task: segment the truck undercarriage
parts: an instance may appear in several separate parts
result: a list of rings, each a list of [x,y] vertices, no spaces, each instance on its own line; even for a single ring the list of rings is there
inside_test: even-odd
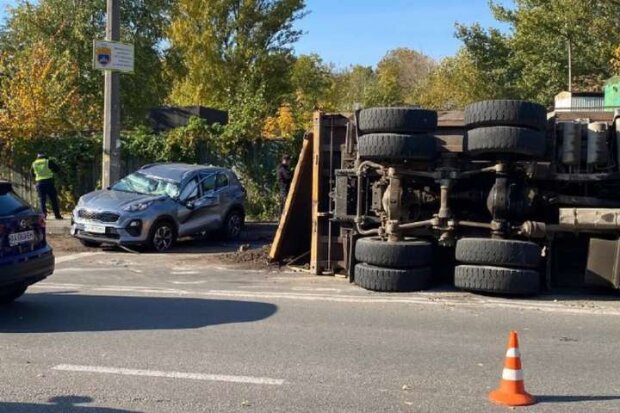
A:
[[[610,112],[606,121],[592,121],[587,118],[548,116],[545,108],[529,101],[480,101],[465,109],[461,149],[442,142],[436,112],[414,108],[371,108],[358,111],[348,122],[339,169],[335,171],[332,181],[330,219],[338,225],[344,251],[343,269],[359,286],[376,291],[412,291],[426,288],[439,278],[440,267],[454,269],[454,285],[465,290],[492,294],[531,295],[554,286],[592,286],[620,288],[618,252],[620,225],[620,120]]]

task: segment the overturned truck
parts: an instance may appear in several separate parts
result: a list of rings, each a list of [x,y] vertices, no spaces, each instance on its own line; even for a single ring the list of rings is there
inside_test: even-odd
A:
[[[353,282],[364,288],[377,291],[411,291],[424,289],[447,278],[458,288],[474,292],[516,295],[532,295],[553,287],[593,286],[620,289],[620,114],[612,112],[582,113],[547,113],[545,107],[527,101],[497,100],[474,103],[466,108],[460,121],[438,121],[438,112],[410,107],[372,108],[362,110],[349,117],[317,115],[314,133],[315,146],[329,151],[329,165],[320,167],[317,154],[314,160],[318,183],[313,181],[313,224],[312,265],[347,274]],[[328,170],[322,197],[317,191],[321,186],[321,169]]]

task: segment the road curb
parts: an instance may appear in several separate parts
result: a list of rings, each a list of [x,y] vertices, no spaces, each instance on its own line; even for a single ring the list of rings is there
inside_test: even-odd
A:
[[[240,236],[240,241],[249,242],[272,239],[274,236],[278,225],[274,223],[264,223],[247,223],[244,230]],[[70,228],[71,224],[70,220],[59,220],[49,219],[46,223],[46,233],[49,235],[70,235]]]

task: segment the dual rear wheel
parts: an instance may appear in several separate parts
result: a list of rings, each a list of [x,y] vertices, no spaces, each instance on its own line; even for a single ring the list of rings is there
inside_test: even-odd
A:
[[[378,237],[371,237],[358,240],[355,250],[355,257],[358,262],[354,270],[354,282],[361,287],[372,291],[389,292],[405,292],[421,290],[429,287],[432,275],[431,265],[432,261],[432,246],[429,242],[417,239],[408,239],[393,242],[385,241]]]
[[[528,241],[481,238],[464,238],[457,242],[455,253],[456,259],[460,264],[455,267],[454,284],[457,288],[467,291],[503,295],[534,295],[539,293],[541,288],[541,275],[538,270],[541,262],[541,249],[538,244]],[[359,262],[354,269],[354,282],[361,287],[372,291],[389,292],[406,292],[427,289],[432,283],[432,244],[424,240],[414,239],[393,242],[382,240],[379,236],[359,239],[355,249],[355,259]]]
[[[513,295],[534,295],[540,293],[541,283],[539,269],[541,258],[541,249],[539,245],[528,241],[481,238],[464,238],[457,242],[455,254],[456,260],[462,264],[455,267],[454,282],[456,287],[467,291],[496,294]]]
[[[437,147],[436,140],[432,133],[437,128],[437,115],[435,111],[406,107],[380,107],[361,110],[357,118],[359,135],[358,140],[358,152],[360,159],[378,162],[399,163],[410,161],[430,161],[437,157]]]

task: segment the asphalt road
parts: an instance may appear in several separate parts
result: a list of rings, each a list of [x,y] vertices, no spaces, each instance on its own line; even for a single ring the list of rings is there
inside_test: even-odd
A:
[[[507,409],[490,404],[485,395],[499,383],[508,332],[513,328],[520,332],[526,387],[540,399],[538,405],[520,409],[526,412],[620,412],[620,295],[587,300],[580,296],[550,297],[527,301],[495,299],[450,291],[389,295],[368,293],[342,279],[227,267],[208,257],[193,254],[147,255],[108,252],[63,255],[58,261],[56,275],[31,289],[23,299],[0,313],[0,412],[468,412],[501,412]]]

